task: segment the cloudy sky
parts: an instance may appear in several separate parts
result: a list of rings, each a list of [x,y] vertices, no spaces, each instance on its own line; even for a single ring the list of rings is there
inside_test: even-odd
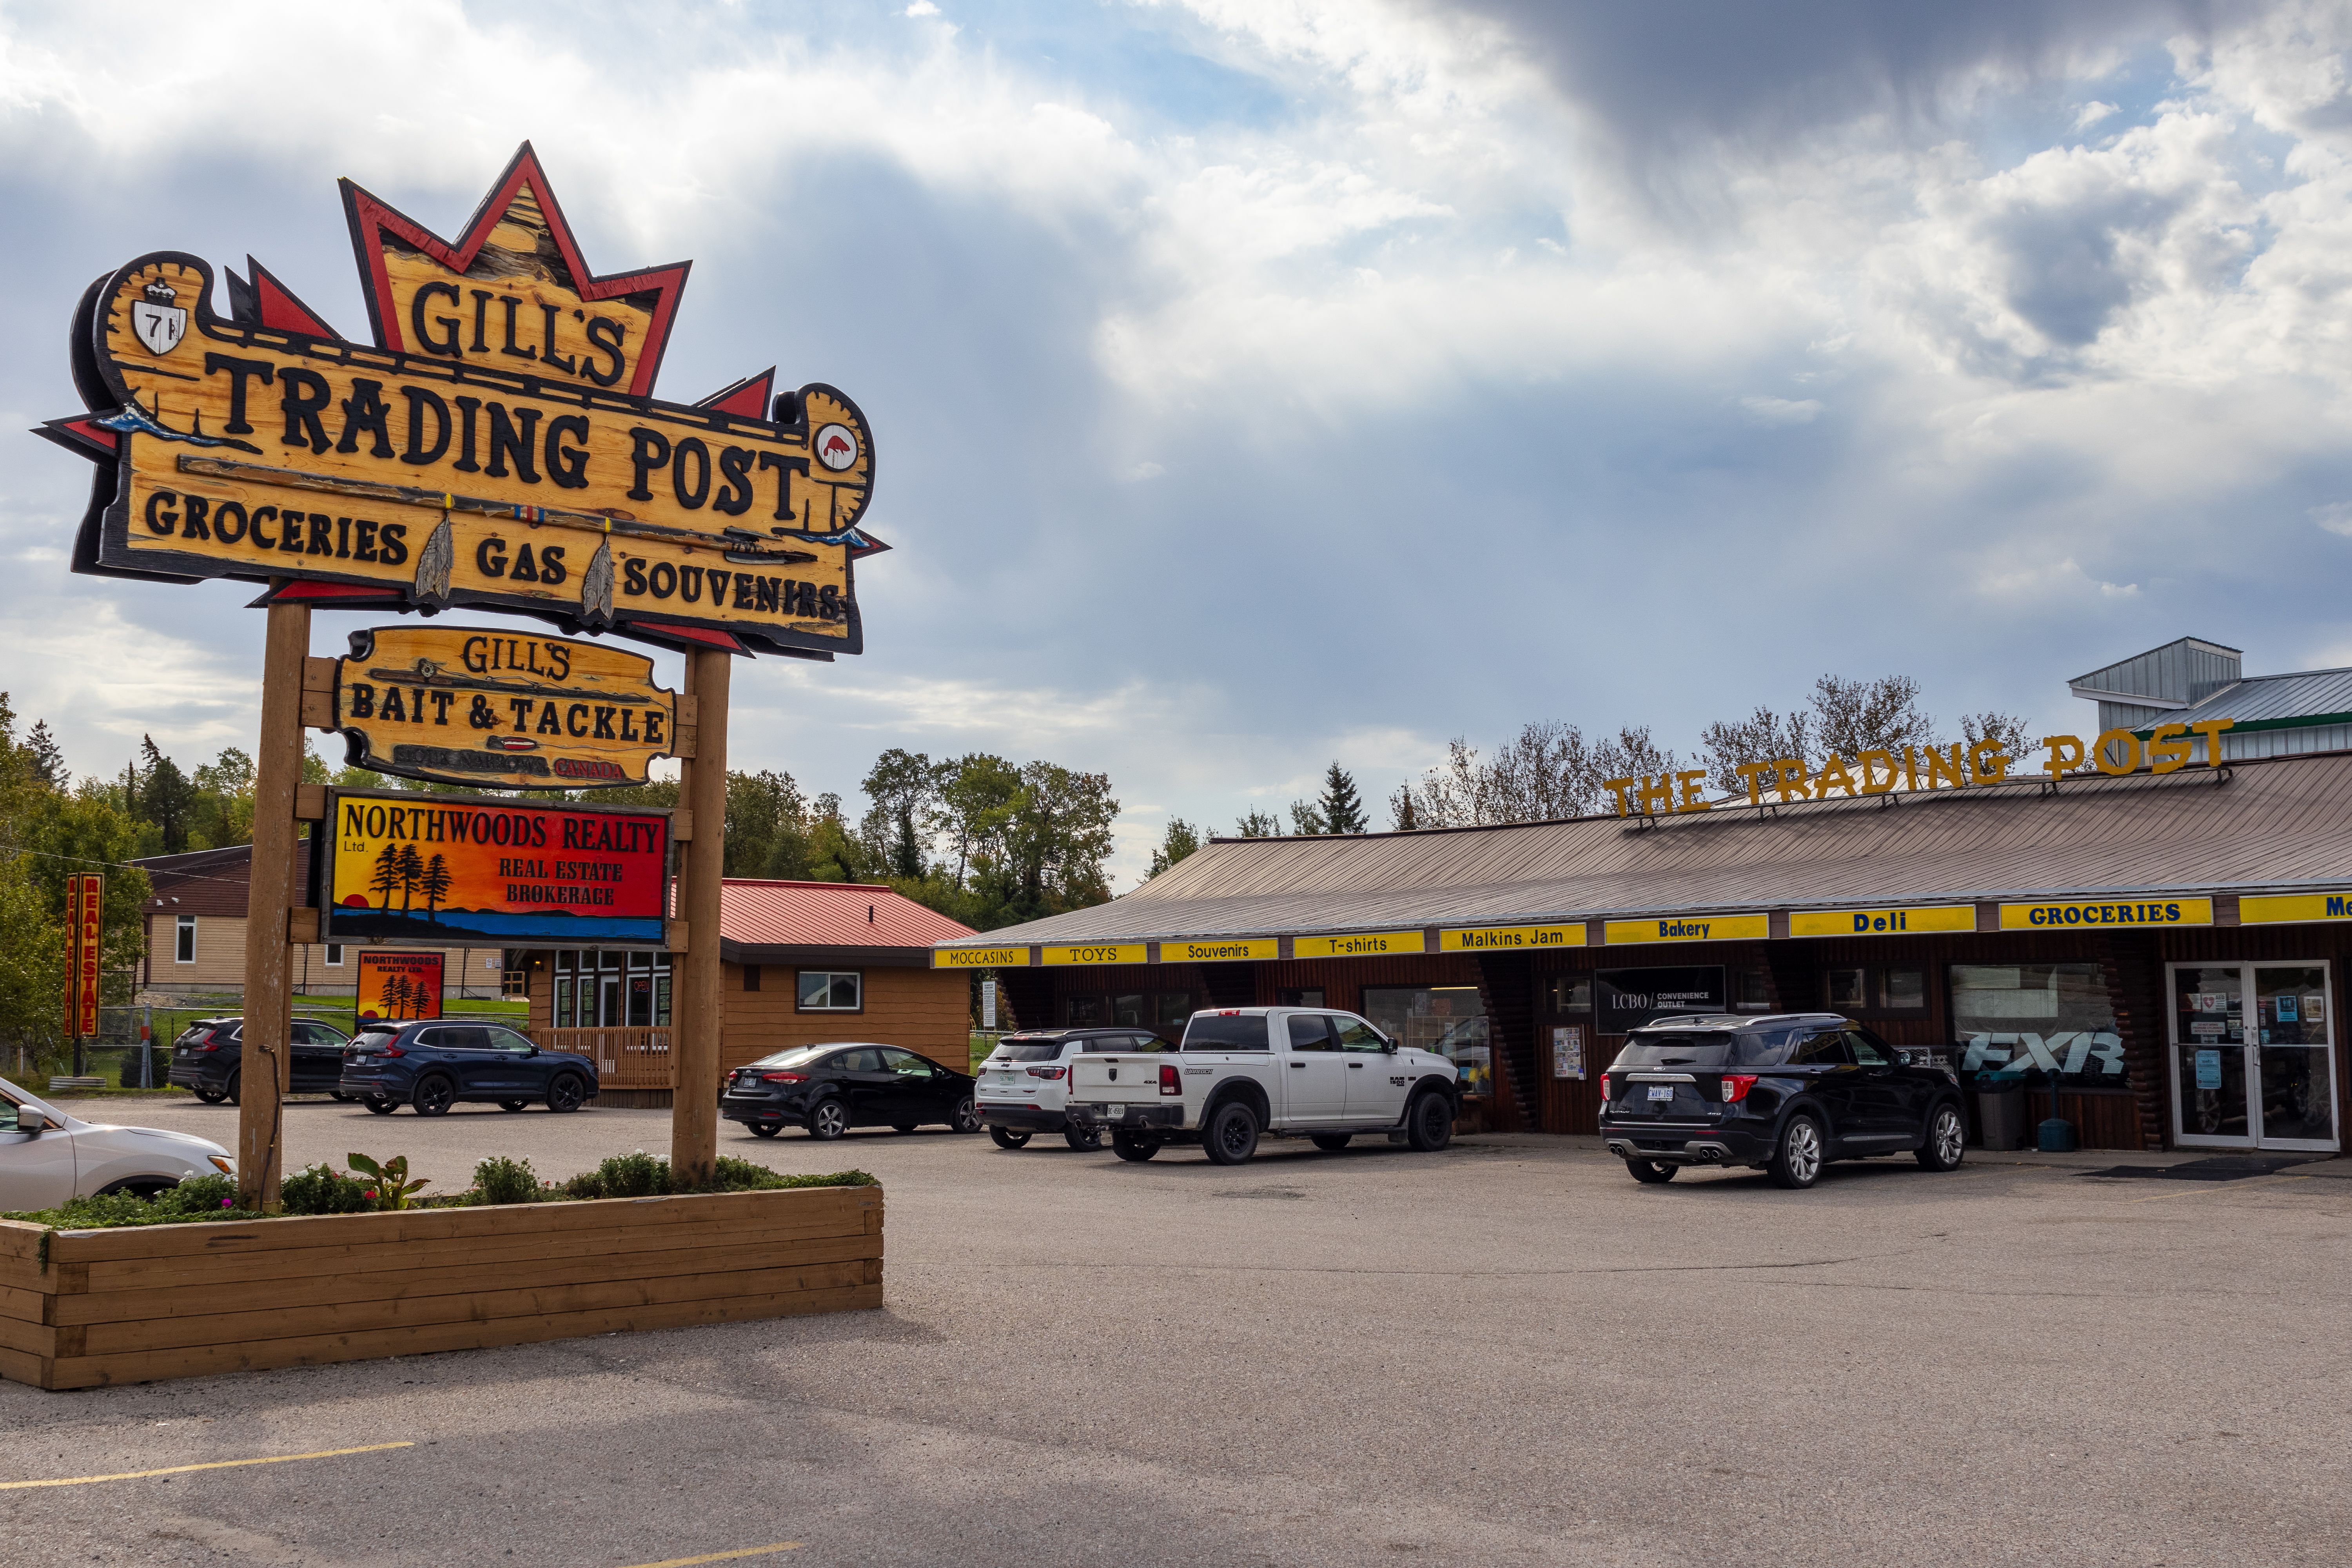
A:
[[[0,300],[0,409],[16,428],[74,411],[65,326],[85,283],[150,247],[262,260],[347,334],[366,331],[334,179],[345,174],[449,235],[523,140],[532,139],[596,268],[695,261],[658,393],[689,400],[765,366],[850,391],[875,424],[880,479],[869,525],[897,547],[859,574],[870,653],[827,667],[763,659],[738,671],[732,758],[849,795],[879,748],[1038,756],[1110,773],[1124,806],[1118,886],[1129,887],[1171,813],[1215,825],[1306,794],[1335,756],[1377,801],[1461,733],[1489,745],[1530,719],[1643,724],[1686,750],[1706,721],[1795,700],[1819,673],[1916,675],[1937,717],[1993,706],[2068,731],[2092,721],[2063,679],[2187,632],[2244,647],[2250,672],[2351,663],[2352,7],[2041,0],[1549,3],[903,0],[899,5],[206,6],[201,21],[0,4],[0,174],[9,284]],[[66,573],[87,468],[26,435],[0,471],[0,689],[59,731],[78,769],[115,769],[146,731],[186,763],[250,740],[261,627],[246,585],[126,585]],[[320,615],[315,652],[337,651],[354,617]]]

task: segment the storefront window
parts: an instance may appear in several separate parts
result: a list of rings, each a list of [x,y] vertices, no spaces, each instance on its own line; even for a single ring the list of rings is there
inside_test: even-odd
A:
[[[2069,1088],[2125,1088],[2129,1079],[2102,967],[2095,963],[1998,965],[1956,964],[1949,967],[1954,1035],[1962,1050],[1960,1069],[1977,1079],[2044,1086],[2053,1078]]]
[[[1824,975],[1824,1004],[1830,1008],[1839,1010],[1857,1010],[1867,1006],[1865,988],[1866,971],[1859,968],[1828,970]]]
[[[1066,1023],[1073,1026],[1096,1026],[1105,1023],[1105,999],[1098,995],[1066,997]]]
[[[1149,1020],[1147,1016],[1149,998],[1143,994],[1115,994],[1111,999],[1112,1024],[1119,1026],[1139,1027],[1148,1026]]]
[[[638,1026],[667,1027],[671,1024],[672,959],[670,953],[642,951],[559,950],[554,955],[552,1012],[556,1028]]]
[[[1464,1093],[1475,1096],[1492,1093],[1491,1051],[1487,1021],[1476,986],[1455,987],[1367,987],[1362,991],[1363,1015],[1398,1044],[1433,1051],[1455,1062]]]
[[[1193,999],[1191,992],[1181,993],[1160,993],[1156,997],[1155,1024],[1160,1026],[1181,1026],[1190,1016],[1193,1009]]]
[[[1926,970],[1915,968],[1891,968],[1882,972],[1880,1006],[1889,1011],[1918,1011],[1927,1009]]]
[[[1591,978],[1589,973],[1554,975],[1547,983],[1548,1009],[1554,1013],[1582,1012],[1591,1008]]]

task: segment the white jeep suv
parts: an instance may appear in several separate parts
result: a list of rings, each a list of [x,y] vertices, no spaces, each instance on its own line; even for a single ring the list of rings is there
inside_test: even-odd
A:
[[[1171,1051],[1174,1047],[1150,1032],[1134,1026],[1076,1026],[1065,1028],[1024,1030],[1003,1036],[977,1071],[976,1100],[981,1119],[998,1148],[1019,1150],[1039,1132],[1060,1132],[1072,1149],[1091,1152],[1103,1147],[1100,1130],[1073,1127],[1066,1114],[1072,1061],[1082,1054]]]

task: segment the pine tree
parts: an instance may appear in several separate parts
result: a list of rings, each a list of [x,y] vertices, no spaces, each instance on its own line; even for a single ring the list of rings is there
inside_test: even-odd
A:
[[[1171,817],[1165,830],[1161,845],[1154,852],[1148,876],[1156,877],[1197,851],[1200,846],[1198,831],[1181,817]]]
[[[425,897],[427,904],[428,919],[437,923],[437,907],[446,897],[452,886],[452,880],[445,857],[436,850],[425,863],[418,880],[418,889]]]
[[[413,845],[402,845],[399,849],[395,863],[403,899],[403,911],[405,915],[409,910],[412,900],[425,876],[425,864]]]
[[[1354,780],[1335,759],[1328,771],[1324,792],[1319,801],[1320,814],[1327,832],[1335,835],[1362,834],[1368,831],[1368,826]]]
[[[1394,830],[1403,832],[1416,831],[1420,827],[1412,784],[1408,784],[1400,786],[1390,800]]]
[[[373,862],[368,889],[383,895],[383,910],[389,913],[391,896],[401,889],[400,847],[387,842]]]
[[[26,746],[30,754],[31,769],[36,778],[51,788],[64,789],[69,781],[61,749],[44,720],[37,722],[26,738]]]

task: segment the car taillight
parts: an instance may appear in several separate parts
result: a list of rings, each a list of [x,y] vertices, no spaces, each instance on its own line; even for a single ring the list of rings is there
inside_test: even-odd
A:
[[[1173,1065],[1163,1065],[1160,1070],[1160,1093],[1163,1096],[1181,1096],[1181,1079],[1178,1069]]]
[[[1063,1066],[1045,1067],[1046,1068],[1032,1067],[1026,1069],[1029,1076],[1047,1079],[1059,1079],[1065,1077],[1068,1069]]]
[[[1601,1096],[1605,1102],[1612,1098],[1612,1088],[1610,1075],[1603,1073],[1599,1079]]]
[[[1722,1079],[1722,1102],[1728,1104],[1742,1101],[1758,1080],[1759,1075],[1748,1074],[1725,1074]]]
[[[218,1047],[208,1036],[205,1040],[195,1048],[202,1052],[213,1052],[217,1050]]]
[[[770,1071],[760,1075],[762,1081],[782,1084],[806,1082],[806,1075],[786,1071]]]
[[[404,1050],[394,1045],[387,1044],[378,1048],[378,1054],[385,1058],[403,1058],[405,1054]]]

